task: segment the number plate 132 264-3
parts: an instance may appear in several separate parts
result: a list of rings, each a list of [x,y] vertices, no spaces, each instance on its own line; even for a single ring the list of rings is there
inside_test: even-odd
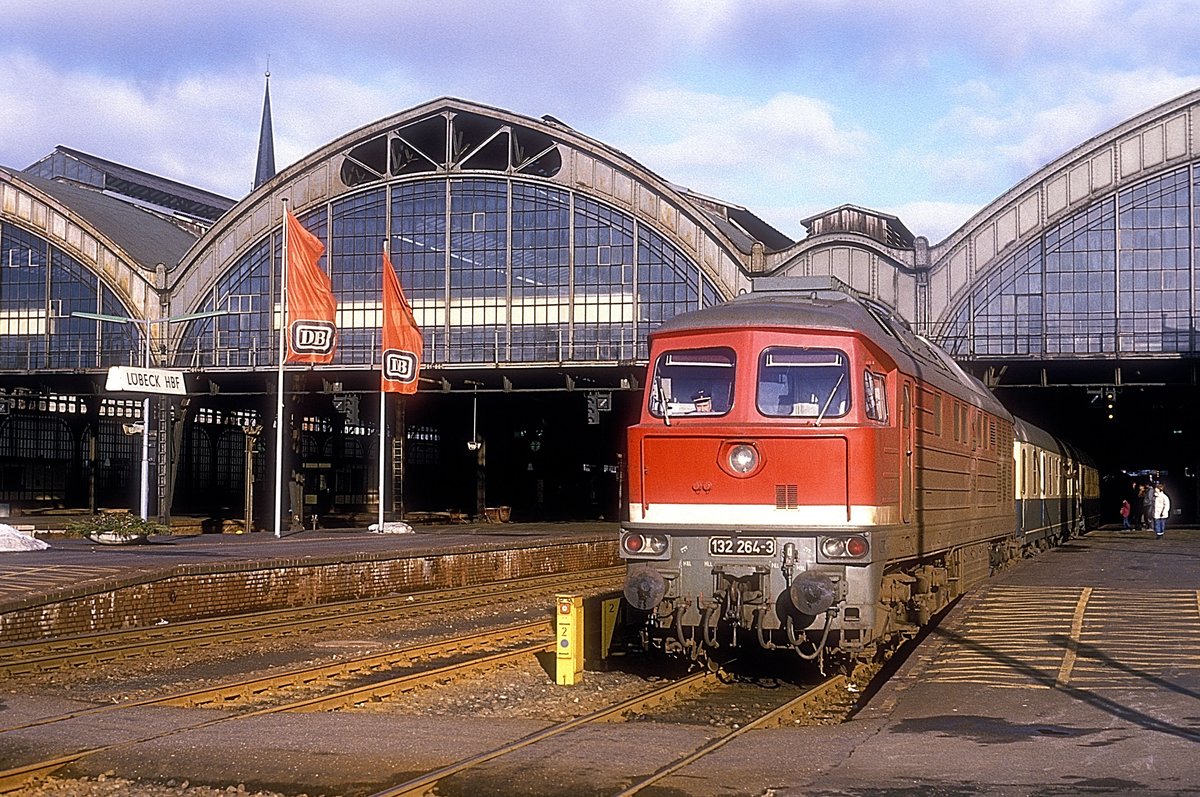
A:
[[[709,554],[717,556],[773,556],[775,552],[775,542],[774,538],[758,537],[710,537],[709,542]]]

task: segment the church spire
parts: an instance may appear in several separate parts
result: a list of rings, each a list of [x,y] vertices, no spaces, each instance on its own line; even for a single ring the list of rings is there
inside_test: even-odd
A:
[[[272,123],[270,106],[269,83],[270,74],[269,69],[265,74],[266,82],[256,169],[253,188],[257,188],[269,180],[276,174],[274,156]]]

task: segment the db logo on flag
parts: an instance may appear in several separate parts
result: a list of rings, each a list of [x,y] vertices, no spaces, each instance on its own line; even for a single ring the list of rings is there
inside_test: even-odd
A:
[[[406,351],[392,349],[384,352],[383,359],[383,375],[387,380],[405,383],[413,381],[417,375],[418,360],[414,354]]]
[[[334,348],[335,326],[330,322],[307,320],[294,322],[291,326],[291,349],[298,354],[312,354],[323,355],[332,353]]]

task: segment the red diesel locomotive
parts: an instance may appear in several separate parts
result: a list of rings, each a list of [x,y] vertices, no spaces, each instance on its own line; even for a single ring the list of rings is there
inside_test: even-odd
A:
[[[835,280],[756,280],[754,292],[724,304],[675,317],[652,334],[646,401],[640,422],[629,430],[629,513],[619,543],[628,567],[624,596],[646,645],[699,658],[712,648],[745,644],[791,648],[807,659],[819,658],[831,648],[862,656],[880,642],[914,631],[955,597],[987,577],[992,567],[1018,554],[1027,540],[1054,541],[1082,529],[1087,501],[1098,498],[1095,470],[1079,453],[1042,431],[1015,420],[983,385],[882,306],[857,296]]]

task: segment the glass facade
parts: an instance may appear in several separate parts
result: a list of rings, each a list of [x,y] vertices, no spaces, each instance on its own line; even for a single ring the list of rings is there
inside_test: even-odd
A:
[[[380,251],[390,228],[392,258],[425,336],[428,365],[644,361],[646,336],[663,321],[682,312],[722,302],[721,290],[692,261],[657,231],[623,211],[567,189],[525,177],[417,175],[391,183],[381,179],[303,216],[302,223],[327,244],[321,265],[329,271],[339,303],[339,345],[333,366],[375,368],[378,362]],[[953,309],[938,341],[960,359],[1094,358],[1196,352],[1196,237],[1200,229],[1200,171],[1189,165],[1129,187],[1077,211],[1008,254],[975,281],[970,294]],[[143,362],[143,326],[79,317],[80,312],[130,318],[129,310],[96,273],[31,231],[8,223],[0,226],[0,370],[87,369]],[[273,366],[277,359],[279,235],[275,230],[251,247],[210,289],[201,311],[223,310],[226,315],[187,323],[174,367],[242,369]]]
[[[646,333],[676,314],[721,301],[720,291],[692,261],[654,230],[621,211],[562,188],[527,181],[485,177],[416,179],[392,185],[374,186],[303,217],[301,222],[327,244],[321,266],[329,270],[338,304],[339,342],[333,365],[371,368],[377,364],[382,246],[391,222],[390,255],[425,338],[427,364],[613,362],[646,359]],[[277,232],[248,251],[217,284],[203,310],[228,310],[229,315],[192,321],[185,332],[177,366],[251,368],[277,362],[275,279],[281,261]]]
[[[1195,329],[1200,311],[1193,287],[1196,281],[1194,210],[1200,179],[1189,166],[1157,177],[1098,201],[1046,230],[1040,237],[1007,256],[977,280],[970,295],[947,315],[952,319],[938,341],[956,357],[963,359],[1037,359],[1108,357],[1116,355],[1195,352]]]
[[[425,339],[428,365],[643,361],[648,333],[672,316],[726,299],[698,265],[648,223],[594,198],[544,180],[562,168],[559,145],[538,131],[477,115],[435,113],[353,146],[340,165],[358,192],[332,200],[300,220],[327,245],[320,265],[329,272],[339,303],[339,344],[332,367],[374,368],[378,365],[380,254],[385,238]],[[1060,359],[1184,353],[1197,351],[1196,244],[1200,171],[1189,164],[1125,188],[1072,213],[1006,253],[975,279],[966,297],[948,311],[937,341],[961,359]],[[0,224],[0,369],[12,371],[92,369],[143,361],[144,326],[84,318],[80,312],[129,318],[131,313],[97,273],[27,228]],[[280,234],[275,229],[253,245],[212,285],[198,311],[224,311],[221,317],[194,320],[181,327],[174,367],[246,369],[274,366],[278,356]]]
[[[97,274],[40,237],[12,224],[2,224],[0,228],[0,370],[23,371],[106,367],[113,365],[142,364],[144,341],[141,325],[84,318],[72,315],[82,312],[127,318],[131,316],[112,290],[103,283]]]

